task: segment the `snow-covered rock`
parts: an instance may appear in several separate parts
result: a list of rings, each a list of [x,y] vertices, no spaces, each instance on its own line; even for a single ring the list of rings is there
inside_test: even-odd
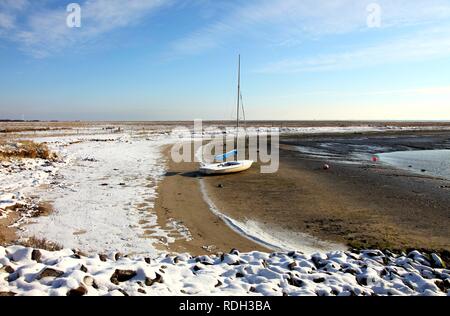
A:
[[[417,251],[409,255],[415,259],[376,251],[364,252],[338,252],[309,256],[294,252],[288,253],[279,252],[271,254],[258,252],[242,253],[233,250],[230,254],[203,256],[193,258],[187,254],[172,256],[164,254],[152,258],[134,257],[122,257],[112,253],[108,256],[83,256],[78,252],[67,249],[53,252],[39,250],[40,255],[37,261],[35,249],[18,246],[13,246],[6,248],[0,246],[0,295],[53,295],[57,296],[74,295],[256,295],[274,296],[289,295],[345,296],[356,295],[366,296],[375,295],[432,295],[441,296],[450,295],[450,270],[425,266],[420,258],[426,256]]]

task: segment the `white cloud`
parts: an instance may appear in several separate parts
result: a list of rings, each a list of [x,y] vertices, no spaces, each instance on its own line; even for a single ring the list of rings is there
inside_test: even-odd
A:
[[[66,21],[67,14],[65,6],[61,6],[56,9],[50,9],[34,7],[28,11],[23,25],[12,32],[9,32],[8,39],[17,42],[23,50],[35,57],[43,57],[62,52],[64,49],[81,47],[85,43],[94,40],[100,36],[115,29],[129,26],[138,23],[141,19],[159,8],[172,2],[172,0],[87,0],[81,4],[82,8],[82,28],[67,28]],[[13,8],[22,9],[26,4],[25,0],[21,6],[20,4],[15,6],[6,1],[10,7],[11,12]]]
[[[291,58],[272,63],[261,68],[257,72],[264,73],[296,73],[348,69],[386,64],[393,63],[426,60],[446,57],[450,55],[450,27],[439,29],[428,29],[409,36],[392,39],[388,41],[384,41],[378,44],[366,47],[353,49],[348,51],[328,54],[324,54],[312,57]]]
[[[26,8],[29,4],[28,0],[0,0],[0,9],[5,10],[11,11],[18,10],[22,10]]]
[[[15,21],[14,17],[5,13],[0,12],[0,29],[10,29],[14,27],[15,25]]]
[[[381,28],[397,27],[433,23],[441,20],[450,18],[450,2],[446,0],[346,0],[321,1],[313,0],[282,0],[278,1],[270,0],[261,0],[253,1],[249,0],[244,3],[239,3],[227,11],[222,11],[217,21],[179,39],[172,44],[174,52],[180,54],[187,54],[198,53],[224,44],[233,36],[242,37],[257,34],[260,38],[264,37],[278,45],[295,45],[295,43],[302,43],[304,39],[314,38],[328,34],[340,34],[367,29],[367,5],[374,2],[380,4],[382,11]],[[253,31],[259,26],[264,29],[262,33]]]

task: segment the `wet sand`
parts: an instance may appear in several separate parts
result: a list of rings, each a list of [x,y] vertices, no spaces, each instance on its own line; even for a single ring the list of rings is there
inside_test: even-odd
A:
[[[168,248],[162,246],[161,249],[174,252],[188,252],[192,255],[196,255],[220,252],[229,252],[231,249],[236,248],[245,252],[256,250],[265,251],[269,250],[238,234],[229,227],[218,217],[211,212],[207,203],[204,200],[200,188],[199,180],[195,171],[199,168],[197,163],[183,163],[177,164],[167,158],[167,172],[165,179],[158,185],[158,198],[156,199],[155,208],[158,218],[158,224],[163,227],[168,223],[170,219],[175,219],[182,222],[189,230],[192,236],[192,241],[181,240],[177,240],[174,244],[170,244]],[[168,158],[170,153],[170,148],[166,148],[164,152]]]
[[[290,136],[282,139],[280,147],[280,170],[274,174],[261,174],[258,161],[249,171],[238,174],[221,176],[203,177],[204,184],[209,197],[222,213],[241,222],[251,220],[269,228],[267,232],[276,231],[301,232],[318,239],[357,248],[374,248],[401,251],[411,249],[434,250],[444,254],[450,252],[450,198],[449,181],[424,175],[417,175],[368,161],[357,163],[344,163],[340,161],[355,143],[383,147],[387,150],[396,150],[408,148],[446,148],[450,142],[450,131],[428,133],[418,132],[381,134]],[[231,248],[237,248],[243,251],[258,250],[262,247],[237,234],[210,211],[200,192],[196,163],[175,164],[169,161],[168,175],[162,182],[159,189],[159,197],[156,202],[156,210],[162,225],[171,217],[184,222],[195,238],[192,242],[180,241],[168,248],[173,251],[189,251],[196,254],[207,253],[203,246],[214,245],[214,251],[227,251]],[[296,145],[316,146],[331,140],[339,142],[339,160],[302,154],[296,149]],[[331,164],[331,170],[323,170],[323,163]]]
[[[411,248],[431,250],[448,253],[450,249],[450,198],[449,181],[441,180],[424,175],[416,175],[379,164],[374,164],[369,161],[361,164],[342,163],[325,157],[312,157],[298,152],[294,145],[302,145],[306,141],[309,147],[340,138],[347,139],[347,147],[352,148],[348,140],[354,138],[365,145],[392,143],[403,149],[409,145],[413,148],[415,143],[428,143],[431,147],[441,144],[443,148],[449,145],[450,132],[442,133],[412,133],[403,144],[394,135],[338,135],[318,136],[292,136],[283,140],[280,149],[280,170],[274,174],[259,174],[259,163],[248,171],[240,174],[205,178],[209,194],[221,211],[236,219],[250,219],[263,223],[267,226],[277,227],[286,230],[303,232],[321,239],[342,243],[354,248],[374,248],[398,250],[405,250]],[[331,169],[326,171],[322,168],[324,163],[330,163]],[[345,144],[337,147],[345,153]],[[377,142],[372,140],[378,136]]]
[[[9,245],[16,241],[17,238],[16,233],[16,229],[8,226],[12,225],[19,217],[18,215],[12,214],[6,218],[0,219],[0,245]]]

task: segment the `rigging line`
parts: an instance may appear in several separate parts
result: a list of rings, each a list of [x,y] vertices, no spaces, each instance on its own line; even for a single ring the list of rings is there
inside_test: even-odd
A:
[[[243,115],[244,125],[246,128],[246,119],[244,106],[242,94],[242,92],[241,90],[240,96],[242,111]]]

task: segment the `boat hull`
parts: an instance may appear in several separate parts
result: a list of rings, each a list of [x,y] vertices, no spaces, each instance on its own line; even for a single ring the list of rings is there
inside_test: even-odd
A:
[[[242,172],[251,168],[253,161],[249,160],[246,160],[242,161],[237,161],[238,164],[234,165],[227,166],[226,163],[221,163],[206,165],[201,166],[199,170],[202,174],[208,175],[225,174],[237,173]]]

